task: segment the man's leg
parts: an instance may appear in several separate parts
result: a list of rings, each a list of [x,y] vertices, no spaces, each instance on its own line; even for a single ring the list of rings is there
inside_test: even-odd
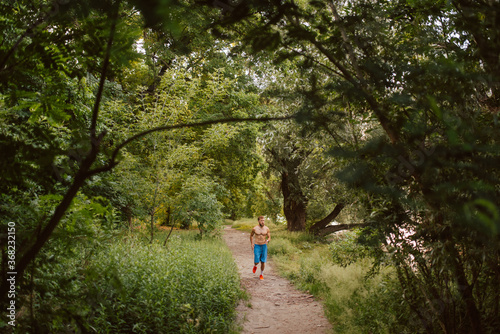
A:
[[[265,268],[265,264],[267,260],[267,245],[263,245],[260,256],[261,270],[260,280],[261,279],[263,279],[263,273]]]
[[[254,247],[254,262],[253,273],[255,273],[257,269],[257,266],[260,261],[260,251],[259,246],[258,248],[256,244]]]

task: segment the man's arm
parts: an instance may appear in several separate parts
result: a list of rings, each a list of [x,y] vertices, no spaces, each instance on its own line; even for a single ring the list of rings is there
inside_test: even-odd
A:
[[[270,230],[271,229],[267,228],[267,244],[271,239]]]
[[[250,241],[252,249],[254,248],[253,237],[254,233],[255,235],[255,231],[254,229],[256,228],[253,228],[250,235]]]

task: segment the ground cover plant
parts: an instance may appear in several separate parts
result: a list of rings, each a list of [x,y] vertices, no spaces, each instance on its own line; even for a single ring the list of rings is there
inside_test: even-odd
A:
[[[36,301],[28,313],[19,319],[19,328],[28,332],[47,333],[70,332],[111,333],[227,333],[233,331],[236,303],[242,296],[237,269],[230,252],[219,238],[208,238],[197,240],[195,231],[180,231],[172,233],[167,244],[162,244],[168,232],[158,232],[153,244],[141,231],[116,237],[89,257],[83,248],[79,250],[82,256],[71,257],[54,265],[50,269],[46,265],[36,277]]]

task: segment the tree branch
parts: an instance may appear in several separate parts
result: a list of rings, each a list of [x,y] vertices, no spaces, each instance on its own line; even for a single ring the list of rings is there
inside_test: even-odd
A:
[[[96,138],[96,131],[99,108],[105,83],[107,70],[109,66],[111,53],[111,49],[113,42],[118,18],[118,14],[119,2],[115,3],[115,11],[113,14],[111,25],[109,38],[108,39],[104,61],[100,79],[99,86],[94,105],[93,109],[90,129],[90,133],[92,144],[93,145]]]
[[[317,222],[312,225],[310,229],[313,233],[320,233],[320,230],[324,229],[325,227],[339,215],[341,211],[345,206],[345,204],[343,203],[338,203],[335,207],[330,214],[329,214],[324,218]]]
[[[294,49],[288,46],[286,46],[284,47],[290,50],[290,51],[295,53],[308,59],[312,62],[317,64],[318,66],[322,67],[331,72],[339,76],[343,76],[343,74],[328,66],[317,60],[311,56],[306,54],[301,51]]]
[[[318,234],[323,236],[332,233],[344,230],[348,230],[353,228],[364,227],[369,226],[369,223],[361,223],[357,224],[347,224],[331,225],[319,231],[318,230]]]
[[[258,122],[278,121],[294,119],[296,116],[294,113],[293,115],[278,117],[245,118],[227,118],[211,120],[193,123],[184,123],[173,125],[155,127],[145,131],[139,133],[127,139],[121,143],[115,148],[107,165],[107,166],[101,168],[98,170],[108,170],[114,167],[117,163],[116,159],[119,151],[132,142],[154,132],[165,131],[176,129],[204,126],[226,123]],[[94,174],[94,171],[89,171]]]
[[[335,57],[326,47],[313,36],[310,34],[305,34],[306,38],[305,39],[315,46],[319,52],[326,56],[329,61],[342,73],[342,77],[354,86],[358,90],[360,91],[377,117],[381,125],[393,144],[397,143],[399,140],[399,135],[392,125],[373,95],[370,89],[366,83],[358,66],[357,67],[356,57],[352,50],[352,46],[347,39],[348,37],[344,29],[340,29],[343,30],[342,36],[348,52],[348,58],[350,58],[355,72],[354,74],[338,60]],[[336,21],[341,20],[334,5],[332,9]],[[299,23],[293,21],[289,14],[287,17],[299,29],[303,30]]]

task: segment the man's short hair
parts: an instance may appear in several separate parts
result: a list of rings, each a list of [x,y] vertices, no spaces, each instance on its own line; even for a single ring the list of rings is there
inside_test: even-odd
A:
[[[258,219],[259,220],[262,218],[266,219],[265,218],[264,216],[259,216]]]

